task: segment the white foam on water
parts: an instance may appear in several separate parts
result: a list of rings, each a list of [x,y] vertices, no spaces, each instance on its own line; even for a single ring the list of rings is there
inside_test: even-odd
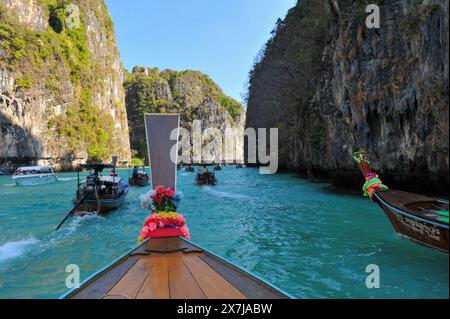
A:
[[[8,184],[2,185],[5,187],[14,187],[17,185],[14,183],[12,184]]]
[[[210,187],[205,187],[207,188],[203,188],[203,190],[215,196],[224,198],[241,199],[248,199],[249,197],[245,195],[234,193],[219,191],[216,190]]]
[[[58,177],[58,182],[62,182],[69,181],[77,180],[77,177],[63,177],[65,178]]]
[[[4,261],[10,259],[16,258],[21,256],[25,254],[30,248],[32,246],[40,242],[40,241],[34,238],[35,237],[30,237],[30,238],[18,241],[13,241],[7,242],[4,244],[0,246],[0,261]]]

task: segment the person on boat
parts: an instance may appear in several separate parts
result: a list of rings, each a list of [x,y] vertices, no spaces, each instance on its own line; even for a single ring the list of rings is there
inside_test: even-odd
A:
[[[206,165],[204,165],[203,168],[203,173],[209,173],[209,171]]]

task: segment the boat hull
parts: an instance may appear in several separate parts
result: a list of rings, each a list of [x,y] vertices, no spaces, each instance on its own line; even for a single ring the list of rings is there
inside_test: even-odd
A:
[[[129,179],[129,185],[135,187],[144,187],[149,185],[149,181],[147,180],[135,180]]]
[[[385,200],[383,198],[380,194],[375,194],[375,200],[384,211],[397,233],[405,237],[406,238],[414,241],[440,250],[448,253],[449,249],[449,230],[448,226],[430,221],[397,208],[392,205]]]
[[[199,173],[201,174],[197,174],[196,178],[196,182],[198,186],[208,185],[215,186],[217,183],[217,179],[213,174],[205,176],[204,173]]]
[[[146,241],[142,244],[91,276],[77,289],[70,290],[59,299],[247,299],[286,299],[291,297],[262,279],[246,271],[210,252],[180,237],[173,237],[169,238],[154,238]]]
[[[100,211],[100,215],[105,215],[117,209],[123,205],[125,201],[126,196],[128,192],[127,188],[120,197],[114,199],[110,199],[100,198],[100,203],[101,207]],[[73,214],[76,216],[86,212],[93,212],[97,211],[97,199],[85,199],[80,207],[79,206],[78,213]],[[76,205],[80,202],[78,199],[73,200],[73,204]]]
[[[14,181],[17,186],[35,186],[40,185],[51,184],[57,182],[57,176],[53,174],[48,174],[50,175],[37,175],[12,177]]]

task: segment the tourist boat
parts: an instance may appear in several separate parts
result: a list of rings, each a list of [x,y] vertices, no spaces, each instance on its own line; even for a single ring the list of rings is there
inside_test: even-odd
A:
[[[149,185],[149,177],[145,171],[145,166],[142,167],[142,170],[139,170],[140,167],[136,166],[133,168],[133,172],[131,176],[128,181],[129,185],[132,186],[144,187]]]
[[[215,186],[217,183],[217,179],[214,173],[207,170],[205,170],[197,173],[196,179],[196,183],[199,185],[210,185]]]
[[[264,280],[242,269],[228,261],[182,237],[175,227],[164,227],[156,230],[140,244],[104,268],[90,276],[79,288],[74,288],[59,298],[64,299],[213,299],[265,299],[290,298],[290,296]],[[170,139],[172,130],[178,127],[179,115],[168,114],[145,115],[148,148],[152,164],[152,169],[151,173],[152,185],[162,185],[155,188],[155,192],[159,187],[176,190],[176,166],[170,159],[170,149],[179,142]],[[155,139],[149,139],[148,136],[159,136]],[[158,154],[153,159],[151,154]]]
[[[90,170],[91,172],[84,180],[80,181],[80,175],[78,170],[78,188],[73,203],[77,209],[73,214],[74,216],[94,213],[100,215],[104,215],[120,207],[124,202],[130,186],[120,178],[115,172],[115,165],[109,164],[88,164],[86,165],[80,165],[80,168]],[[110,175],[102,176],[103,169],[113,168]]]
[[[33,166],[29,167],[21,167],[16,170],[12,177],[13,180],[17,186],[32,186],[48,184],[52,183],[57,182],[58,179],[54,171],[53,167],[49,166]]]
[[[218,171],[222,170],[222,168],[221,164],[216,164],[214,167],[215,172],[216,171]]]
[[[355,153],[355,160],[358,164],[362,174],[367,179],[363,189],[366,195],[371,197],[384,211],[397,233],[407,238],[422,244],[444,251],[448,253],[449,249],[449,202],[447,200],[390,189],[383,185],[376,174],[372,172],[368,161],[366,155],[362,150]]]

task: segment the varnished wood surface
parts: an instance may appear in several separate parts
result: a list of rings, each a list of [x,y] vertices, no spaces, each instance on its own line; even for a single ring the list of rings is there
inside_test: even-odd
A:
[[[98,275],[74,292],[67,298],[100,299],[207,299],[287,298],[285,295],[251,275],[238,269],[219,258],[202,251],[188,242],[178,238],[163,238],[159,239],[153,239],[117,263]]]
[[[444,210],[448,211],[448,204],[444,204],[442,200],[432,197],[400,191],[394,190],[385,190],[387,191],[378,192],[378,196],[385,201],[396,208],[408,213],[422,217],[428,219],[435,219],[428,216],[424,215],[428,210]]]

